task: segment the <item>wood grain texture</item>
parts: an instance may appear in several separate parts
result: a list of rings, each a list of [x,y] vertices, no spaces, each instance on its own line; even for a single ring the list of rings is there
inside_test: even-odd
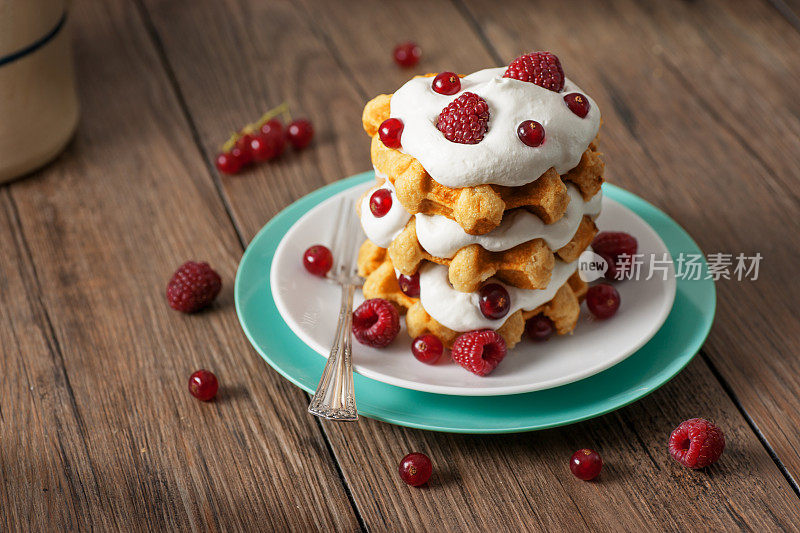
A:
[[[484,3],[468,1],[471,14],[501,58],[513,57],[526,47],[557,49],[569,73],[604,107],[603,148],[607,155],[610,179],[655,202],[688,229],[705,252],[760,253],[764,256],[760,278],[755,282],[719,281],[717,321],[704,350],[796,481],[800,476],[800,396],[800,361],[793,355],[800,351],[800,332],[793,308],[800,297],[795,270],[800,253],[800,154],[800,105],[795,96],[800,89],[800,36],[767,3],[747,2],[730,9],[725,2],[667,4],[620,1],[586,10],[582,17],[568,17],[578,7],[573,3],[545,3],[533,13],[520,2],[507,2],[499,9],[488,9]],[[572,25],[566,30],[543,21],[570,19]],[[578,47],[573,34],[595,46]]]
[[[417,528],[554,528],[588,529],[599,523],[631,529],[661,527],[679,529],[702,523],[710,528],[787,528],[797,517],[795,495],[703,361],[697,361],[662,391],[618,413],[569,428],[512,437],[465,437],[409,430],[367,420],[354,425],[323,424],[367,527],[378,529]],[[303,110],[328,133],[333,123],[335,138],[323,134],[306,153],[221,181],[234,217],[247,239],[278,209],[279,200],[255,206],[254,198],[300,194],[306,182],[310,189],[321,174],[335,180],[338,169],[362,170],[368,166],[368,142],[357,120],[366,97],[395,88],[413,73],[449,69],[467,72],[497,62],[459,10],[447,4],[424,2],[396,4],[350,3],[345,11],[335,4],[305,1],[296,6],[281,4],[262,9],[257,1],[225,4],[234,13],[204,33],[188,31],[203,21],[218,19],[223,7],[217,2],[197,2],[191,13],[178,18],[175,6],[153,0],[145,3],[205,147],[212,146],[224,136],[217,110],[224,106],[242,123],[277,101],[323,87],[321,101],[302,99]],[[647,123],[652,118],[637,107],[615,112],[615,105],[624,106],[627,94],[610,94],[595,80],[585,84],[608,107],[604,139],[612,178],[635,171],[651,181],[617,180],[671,210],[672,203],[700,206],[709,186],[684,199],[685,191],[671,188],[671,165],[677,155],[653,155],[648,144],[631,133],[625,120],[643,130],[658,127]],[[731,437],[732,445],[723,463],[705,475],[677,468],[666,456],[665,438],[677,421],[700,414],[717,419]],[[574,449],[592,443],[608,456],[608,484],[577,484],[566,471],[566,460]],[[436,463],[439,480],[428,489],[416,491],[400,485],[395,475],[396,461],[406,452],[417,449],[429,453]],[[389,61],[392,44],[410,38],[416,39],[425,49],[425,58],[416,71],[400,71]],[[711,136],[713,147],[731,147],[731,136],[701,126],[688,141],[709,150],[697,137]],[[762,172],[746,154],[724,166],[725,172]],[[302,183],[291,190],[273,190],[283,177],[294,174]],[[244,36],[249,46],[243,51],[227,43],[228,35]],[[701,212],[698,218],[682,220],[690,229],[717,215]],[[443,27],[460,38],[458,47],[439,37]],[[314,71],[304,70],[307,50],[314,50]],[[550,20],[553,32],[576,31],[557,25],[564,17]],[[681,87],[681,101],[694,102],[694,96]],[[280,40],[298,44],[300,53],[285,47]],[[240,95],[239,111],[229,99],[230,94]],[[588,39],[575,51],[598,45]],[[281,37],[270,31],[280,24],[285,29]],[[306,177],[299,173],[304,162],[311,166]],[[611,63],[615,68],[626,62],[622,56]],[[612,35],[601,45],[613,49]],[[340,115],[355,112],[355,121]],[[733,195],[756,194],[748,189]],[[198,63],[196,56],[214,58]],[[253,76],[260,82],[246,85]],[[695,114],[696,102],[687,109]],[[285,75],[302,71],[304,76]],[[699,171],[712,171],[706,164]]]
[[[57,165],[9,187],[1,198],[0,243],[4,252],[0,317],[2,391],[0,523],[4,530],[28,529],[28,519],[36,529],[209,530],[275,528],[356,530],[360,527],[316,420],[304,416],[306,396],[267,368],[251,352],[234,315],[232,285],[241,247],[136,8],[132,2],[75,2],[72,12],[83,113],[79,134]],[[164,287],[173,270],[187,258],[207,259],[223,276],[223,292],[212,310],[192,317],[172,311],[165,302]],[[216,402],[197,402],[185,389],[189,373],[203,366],[215,371],[223,385]]]

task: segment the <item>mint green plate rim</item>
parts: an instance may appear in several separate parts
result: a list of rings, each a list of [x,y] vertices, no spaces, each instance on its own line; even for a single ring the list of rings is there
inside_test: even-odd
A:
[[[480,434],[511,433],[543,429],[579,422],[611,412],[650,394],[678,374],[692,359],[699,350],[711,329],[716,307],[716,294],[713,280],[678,280],[675,302],[666,322],[655,336],[641,349],[615,366],[586,379],[551,389],[507,396],[475,397],[443,395],[410,390],[355,375],[356,399],[359,413],[366,417],[407,427],[446,432]],[[343,190],[374,178],[374,172],[368,171],[325,186],[296,201],[270,220],[253,239],[240,261],[234,288],[237,315],[247,338],[264,360],[285,378],[307,392],[313,394],[326,360],[293,334],[280,315],[272,297],[269,278],[272,259],[279,242],[293,224],[312,207]],[[604,184],[603,193],[630,208],[651,225],[664,241],[674,258],[681,253],[703,255],[696,243],[674,220],[651,204],[631,193],[613,185]],[[703,260],[703,275],[708,271]]]

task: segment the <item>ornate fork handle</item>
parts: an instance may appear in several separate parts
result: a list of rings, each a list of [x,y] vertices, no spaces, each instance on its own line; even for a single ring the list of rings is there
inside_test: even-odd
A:
[[[351,283],[343,283],[342,288],[341,304],[335,338],[320,381],[308,409],[311,414],[327,419],[341,421],[354,421],[358,419],[355,400],[352,365],[352,339],[351,334],[353,301],[355,285]]]

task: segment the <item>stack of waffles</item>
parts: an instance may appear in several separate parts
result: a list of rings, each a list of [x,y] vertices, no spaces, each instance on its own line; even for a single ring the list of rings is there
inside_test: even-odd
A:
[[[367,239],[359,250],[358,265],[365,297],[391,300],[404,312],[410,337],[433,333],[448,347],[464,332],[486,329],[498,331],[509,349],[521,341],[527,320],[539,314],[549,318],[557,334],[568,334],[575,328],[587,286],[577,274],[578,259],[598,232],[594,220],[600,212],[604,164],[595,144],[601,116],[595,103],[562,74],[560,64],[546,63],[535,53],[518,59],[508,67],[486,69],[461,78],[449,72],[449,84],[441,84],[442,75],[413,78],[392,95],[380,95],[367,104],[363,113],[364,130],[372,137],[371,152],[377,183],[362,196],[357,206]],[[482,289],[490,285],[504,288],[501,316],[481,310]]]

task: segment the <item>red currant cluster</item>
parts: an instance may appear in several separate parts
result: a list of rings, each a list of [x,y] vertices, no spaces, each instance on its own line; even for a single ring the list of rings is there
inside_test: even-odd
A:
[[[303,149],[311,142],[314,132],[311,122],[305,119],[291,121],[287,105],[285,103],[265,113],[256,123],[246,125],[240,132],[233,134],[223,146],[222,151],[217,156],[215,162],[216,168],[221,172],[228,174],[235,174],[252,163],[260,163],[275,159],[283,153],[287,142],[297,150]],[[278,116],[280,115],[289,125],[285,128]]]

